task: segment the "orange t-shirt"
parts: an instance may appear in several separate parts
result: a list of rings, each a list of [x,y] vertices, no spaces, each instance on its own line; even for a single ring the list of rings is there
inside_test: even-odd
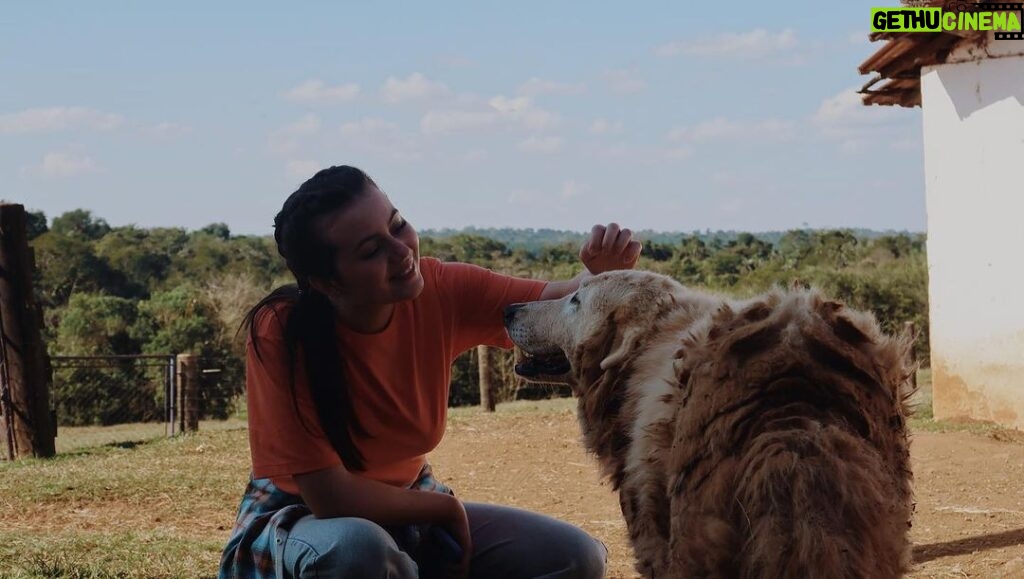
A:
[[[397,486],[408,486],[415,480],[425,462],[425,455],[437,446],[444,433],[452,361],[461,353],[480,344],[511,348],[511,344],[503,325],[503,309],[509,304],[537,300],[547,282],[504,276],[474,265],[441,262],[433,258],[421,258],[420,267],[425,283],[422,293],[413,300],[398,303],[386,329],[374,334],[359,334],[338,323],[336,333],[355,413],[369,436],[353,435],[353,442],[365,458],[366,470],[355,474]],[[247,348],[247,390],[249,434],[254,478],[268,478],[283,491],[299,494],[292,475],[315,471],[342,463],[323,432],[306,381],[301,354],[296,357],[294,403],[282,328],[290,306],[280,301],[256,315],[255,323],[260,355],[255,354],[251,340]]]

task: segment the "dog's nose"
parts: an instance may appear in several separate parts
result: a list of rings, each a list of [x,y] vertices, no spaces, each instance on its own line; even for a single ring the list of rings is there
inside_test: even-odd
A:
[[[525,304],[513,304],[506,307],[504,311],[504,323],[507,327],[511,323],[515,315],[516,311],[522,308]]]

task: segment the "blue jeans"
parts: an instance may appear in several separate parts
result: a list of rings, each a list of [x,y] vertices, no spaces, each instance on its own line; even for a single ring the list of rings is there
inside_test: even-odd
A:
[[[607,551],[604,545],[577,527],[549,517],[511,507],[465,502],[473,544],[470,577],[498,579],[504,578],[599,579],[605,575]],[[383,527],[364,519],[354,518],[318,519],[311,515],[296,521],[284,539],[281,561],[285,578],[298,579],[316,578],[321,579],[349,578],[370,579],[417,579],[420,571],[416,562]]]

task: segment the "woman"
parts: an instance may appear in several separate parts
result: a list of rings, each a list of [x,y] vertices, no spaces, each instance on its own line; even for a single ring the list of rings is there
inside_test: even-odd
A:
[[[549,282],[506,277],[475,266],[419,258],[418,236],[371,179],[357,168],[342,166],[321,170],[288,198],[275,220],[275,240],[298,284],[278,289],[248,312],[247,393],[252,475],[220,568],[220,577],[424,577],[437,574],[479,577],[603,577],[606,557],[604,546],[575,526],[536,514],[501,506],[462,502],[433,476],[424,456],[438,444],[444,432],[451,364],[458,354],[479,344],[511,347],[502,324],[502,310],[510,303],[556,298],[574,291],[586,272],[571,281]],[[580,256],[590,273],[634,266],[641,249],[628,230],[597,226]],[[458,544],[447,549],[439,528]]]

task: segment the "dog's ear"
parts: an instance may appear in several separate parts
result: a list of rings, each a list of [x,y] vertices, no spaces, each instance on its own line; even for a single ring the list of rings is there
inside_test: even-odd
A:
[[[621,363],[634,348],[637,342],[643,333],[641,328],[634,326],[626,329],[621,335],[616,337],[611,350],[605,358],[600,363],[600,369],[605,370],[617,364]]]
[[[620,308],[613,316],[615,327],[626,327],[620,334],[616,335],[611,348],[606,356],[600,363],[600,369],[605,370],[623,362],[626,357],[633,351],[641,337],[650,332],[652,325],[660,314],[667,308],[674,307],[683,301],[684,297],[681,293],[677,293],[674,287],[659,288],[650,294],[640,296],[626,307]]]

